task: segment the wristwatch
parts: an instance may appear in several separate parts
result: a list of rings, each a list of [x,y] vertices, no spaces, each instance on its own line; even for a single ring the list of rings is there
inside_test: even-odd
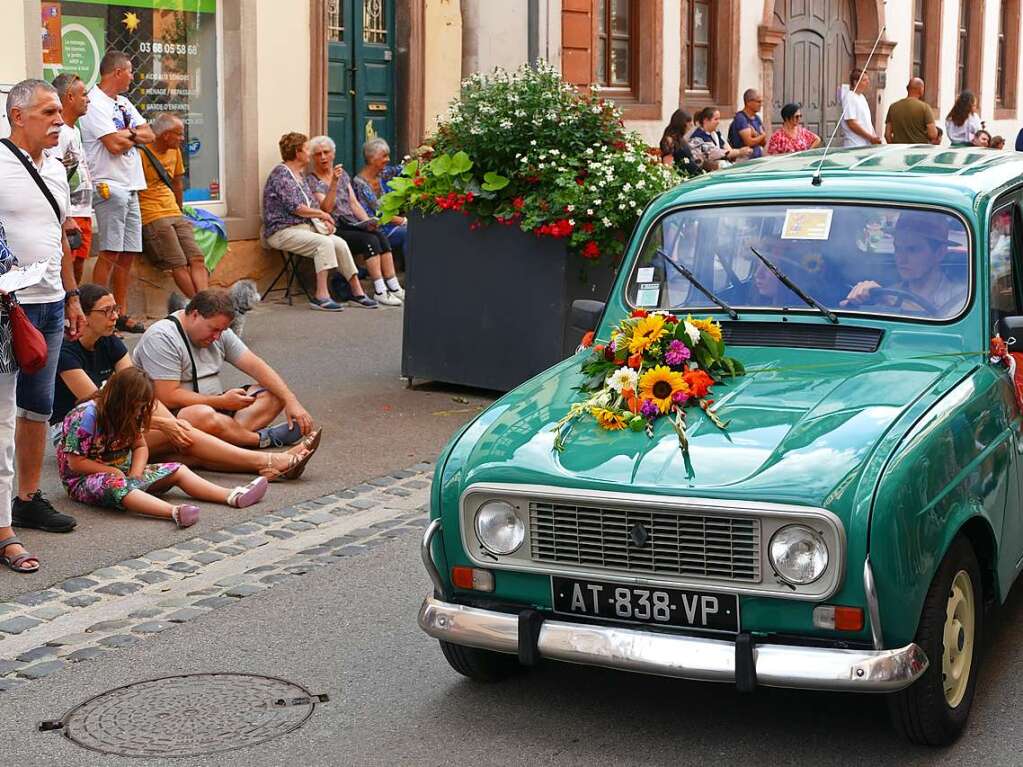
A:
[[[71,298],[80,296],[80,289],[76,288],[65,292],[65,303]]]

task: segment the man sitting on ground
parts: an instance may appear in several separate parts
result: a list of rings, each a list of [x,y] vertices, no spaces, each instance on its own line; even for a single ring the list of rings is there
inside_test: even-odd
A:
[[[278,447],[295,444],[313,429],[312,418],[282,379],[263,359],[251,352],[229,327],[235,313],[231,296],[224,290],[211,289],[198,292],[183,309],[153,324],[143,335],[134,351],[134,363],[154,378],[156,397],[173,413],[205,432],[240,447]],[[255,380],[256,384],[225,390],[219,376],[225,360]],[[288,421],[269,426],[283,410]]]
[[[141,145],[144,173],[148,187],[139,192],[139,204],[141,212],[143,252],[159,270],[170,271],[176,284],[185,296],[190,298],[209,285],[204,255],[195,240],[191,223],[182,215],[184,167],[180,146],[184,140],[184,126],[182,120],[171,113],[160,113],[151,124],[156,137],[151,149]]]

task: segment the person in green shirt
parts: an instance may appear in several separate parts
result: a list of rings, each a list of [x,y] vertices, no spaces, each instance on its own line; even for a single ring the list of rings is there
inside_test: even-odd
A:
[[[906,97],[892,104],[889,108],[886,119],[885,138],[888,143],[913,144],[931,144],[937,137],[937,130],[931,108],[923,99],[925,84],[921,78],[915,77],[908,82]]]

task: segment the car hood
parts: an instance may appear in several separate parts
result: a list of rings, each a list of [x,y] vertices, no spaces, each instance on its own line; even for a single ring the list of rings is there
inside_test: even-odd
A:
[[[880,355],[777,349],[752,349],[739,354],[750,373],[715,387],[716,412],[728,425],[722,432],[697,408],[687,409],[689,461],[684,461],[675,432],[666,418],[659,419],[652,438],[641,432],[601,430],[588,416],[578,419],[561,453],[554,451],[554,426],[579,397],[574,388],[582,383],[578,357],[565,361],[502,398],[472,424],[462,437],[462,487],[475,482],[507,482],[634,491],[795,502],[830,507],[836,492],[855,484],[856,476],[882,437],[914,402],[925,396],[937,397],[960,377],[961,360],[949,359],[892,360]]]

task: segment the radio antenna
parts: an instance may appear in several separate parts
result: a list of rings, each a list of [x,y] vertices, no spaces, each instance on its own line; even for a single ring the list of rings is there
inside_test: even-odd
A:
[[[834,127],[831,135],[819,161],[812,179],[812,185],[819,186],[822,182],[822,168],[835,139],[838,131],[845,117],[846,103],[843,99],[842,112]],[[880,41],[886,33],[886,25],[883,25],[863,66],[860,70],[860,74],[852,89],[855,92],[866,73],[872,60]]]

